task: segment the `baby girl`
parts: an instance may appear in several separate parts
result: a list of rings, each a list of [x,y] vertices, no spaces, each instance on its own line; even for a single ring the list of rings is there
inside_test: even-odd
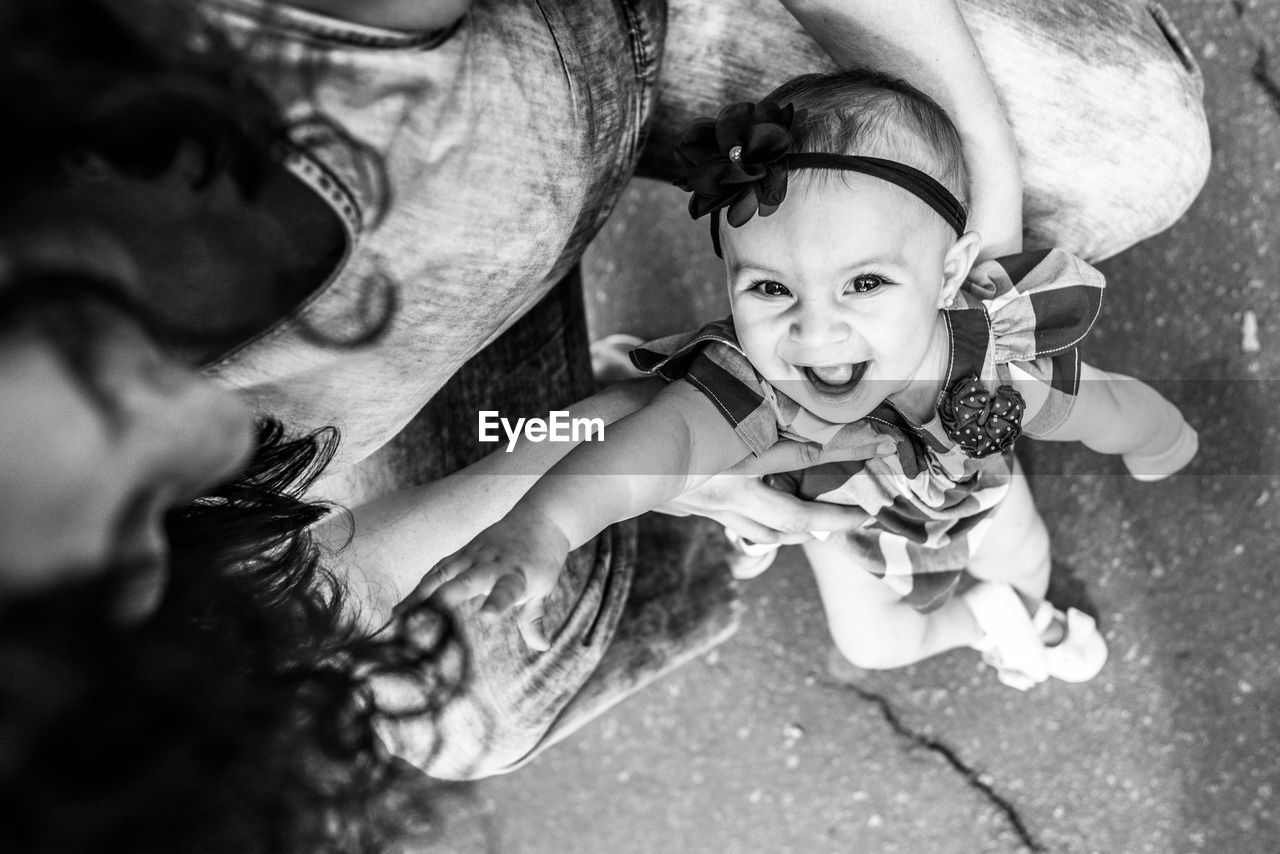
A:
[[[616,520],[637,516],[783,439],[881,450],[869,459],[811,468],[791,478],[802,497],[857,506],[868,515],[862,527],[805,543],[837,648],[854,663],[871,669],[902,666],[952,648],[975,647],[1006,684],[1025,689],[1050,677],[1079,682],[1094,677],[1107,658],[1106,645],[1092,618],[1074,609],[1062,613],[1044,600],[1051,565],[1048,536],[1011,449],[1017,437],[1079,442],[1100,453],[1119,454],[1134,477],[1156,480],[1186,466],[1197,450],[1197,437],[1174,406],[1144,383],[1085,364],[1076,350],[1099,313],[1104,282],[1097,270],[1061,251],[1040,251],[981,261],[981,236],[964,228],[966,176],[958,134],[943,109],[902,81],[856,70],[792,79],[758,104],[738,103],[688,128],[678,153],[695,218],[710,213],[713,245],[725,261],[733,317],[642,347],[631,355],[637,366],[669,382],[652,400],[608,429],[606,440],[577,446],[502,519],[427,574],[417,592],[455,602],[486,594],[484,609],[498,614],[518,607],[523,636],[533,649],[544,647],[541,600],[550,591],[568,552]]]

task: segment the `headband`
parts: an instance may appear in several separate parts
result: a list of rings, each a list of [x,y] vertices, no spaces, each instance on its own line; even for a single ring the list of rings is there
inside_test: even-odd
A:
[[[711,234],[716,256],[722,256],[719,234],[719,212],[727,208],[726,218],[731,226],[740,227],[758,211],[762,217],[771,215],[786,197],[788,172],[799,169],[831,169],[866,174],[900,186],[930,206],[960,235],[964,233],[966,218],[964,207],[949,190],[925,172],[894,161],[873,157],[826,153],[790,153],[795,112],[792,104],[737,102],[724,107],[716,119],[700,118],[687,126],[674,152],[682,176],[675,185],[692,193],[688,210],[694,219],[712,213]]]

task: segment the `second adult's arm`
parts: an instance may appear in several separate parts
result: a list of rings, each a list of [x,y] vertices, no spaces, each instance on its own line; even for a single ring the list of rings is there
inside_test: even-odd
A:
[[[1022,188],[1017,145],[977,47],[954,0],[780,0],[807,32],[839,65],[868,67],[901,77],[934,98],[951,116],[961,135],[966,163],[970,172],[971,208],[969,227],[983,236],[982,259],[1019,252],[1022,245]]]

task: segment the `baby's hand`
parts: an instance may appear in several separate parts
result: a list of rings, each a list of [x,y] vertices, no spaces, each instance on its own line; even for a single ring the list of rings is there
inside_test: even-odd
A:
[[[569,551],[569,541],[558,525],[536,510],[518,507],[501,520],[478,534],[468,545],[441,561],[428,572],[405,603],[432,597],[451,607],[486,594],[481,613],[502,614],[519,607],[517,618],[521,635],[530,648],[541,651],[550,648],[543,624],[543,600],[554,589]]]

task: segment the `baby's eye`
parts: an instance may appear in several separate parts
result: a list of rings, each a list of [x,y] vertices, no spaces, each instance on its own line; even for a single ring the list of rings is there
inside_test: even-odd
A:
[[[852,281],[851,286],[851,290],[856,293],[866,293],[871,292],[886,284],[886,280],[881,276],[873,274],[857,275]]]
[[[783,297],[791,295],[791,291],[785,286],[775,281],[761,281],[756,283],[755,287],[762,293],[767,296],[774,297]]]

